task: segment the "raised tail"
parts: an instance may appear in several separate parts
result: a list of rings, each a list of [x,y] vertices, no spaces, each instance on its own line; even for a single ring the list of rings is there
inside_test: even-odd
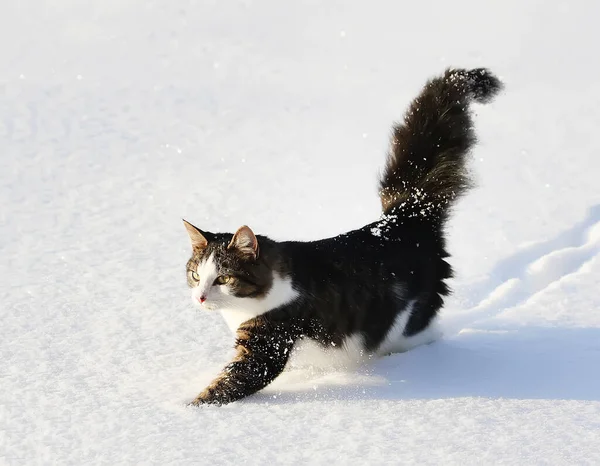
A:
[[[470,182],[465,165],[467,155],[476,142],[469,106],[471,102],[488,103],[499,93],[503,86],[500,80],[485,68],[471,70],[459,69],[449,69],[440,77],[434,78],[427,83],[420,94],[410,105],[403,122],[394,126],[390,150],[385,168],[380,181],[380,195],[384,214],[399,213],[403,210],[419,212],[443,220],[450,204],[470,187]]]

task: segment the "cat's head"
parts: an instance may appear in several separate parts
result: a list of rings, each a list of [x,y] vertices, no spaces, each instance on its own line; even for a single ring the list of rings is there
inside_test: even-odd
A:
[[[192,298],[194,303],[209,311],[222,308],[244,308],[249,299],[263,298],[269,291],[273,281],[273,272],[260,257],[258,239],[248,226],[241,226],[235,234],[204,232],[184,220],[184,224],[190,238],[192,247],[192,255],[186,264],[188,285],[192,288]]]

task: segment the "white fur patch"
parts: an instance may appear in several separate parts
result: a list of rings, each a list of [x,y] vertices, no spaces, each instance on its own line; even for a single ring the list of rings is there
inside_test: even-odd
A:
[[[211,254],[206,260],[198,264],[196,272],[197,271],[200,280],[197,286],[192,289],[192,298],[198,305],[198,299],[202,296],[207,297],[207,302],[202,306],[207,307],[210,301],[209,299],[211,294],[214,282],[218,274],[218,270],[214,260],[214,256]]]
[[[384,356],[391,353],[405,352],[417,346],[430,343],[438,339],[441,335],[435,318],[426,328],[417,334],[409,337],[404,336],[404,331],[414,308],[415,300],[411,300],[408,304],[405,309],[400,312],[396,317],[394,323],[388,332],[384,340],[379,347],[377,351],[377,356]]]
[[[312,367],[320,369],[353,369],[365,363],[370,357],[369,353],[365,350],[364,337],[359,334],[354,334],[346,338],[340,346],[330,346],[325,348],[321,345],[313,340],[309,339],[304,339],[297,342],[293,349],[288,362],[288,367],[292,368],[307,367]]]

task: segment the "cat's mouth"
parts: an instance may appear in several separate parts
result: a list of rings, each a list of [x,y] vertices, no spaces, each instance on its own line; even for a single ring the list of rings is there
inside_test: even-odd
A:
[[[195,302],[199,308],[203,310],[212,311],[217,309],[220,307],[218,302],[213,301],[215,300],[200,302],[199,300],[195,300]]]
[[[207,310],[210,311],[214,310],[218,308],[218,304],[217,303],[210,301],[212,302],[206,301],[202,302],[194,297],[192,297],[192,299],[195,305],[199,308],[203,310]]]

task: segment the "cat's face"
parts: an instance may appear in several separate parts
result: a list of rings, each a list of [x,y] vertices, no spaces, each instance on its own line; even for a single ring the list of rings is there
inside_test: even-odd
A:
[[[187,264],[187,278],[188,284],[192,290],[192,298],[195,304],[207,310],[214,310],[228,308],[245,308],[248,304],[248,300],[260,299],[266,295],[272,286],[273,278],[272,271],[259,258],[258,240],[250,228],[246,226],[240,228],[234,235],[228,234],[212,234],[203,232],[189,223],[184,221],[187,230],[191,240],[193,252]]]

